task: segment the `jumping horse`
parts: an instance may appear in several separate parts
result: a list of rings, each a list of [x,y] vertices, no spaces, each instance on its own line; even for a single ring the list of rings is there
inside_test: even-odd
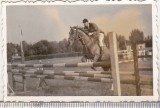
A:
[[[84,29],[77,26],[75,27],[70,27],[70,29],[68,41],[68,46],[70,46],[77,40],[79,40],[83,46],[83,53],[84,55],[82,59],[83,63],[85,61],[83,60],[90,59],[94,62],[110,62],[110,51],[109,49],[105,44],[104,49],[104,50],[102,54],[101,55],[100,48],[100,47],[97,41],[98,40],[94,38],[89,36],[85,33]],[[103,67],[102,66],[103,70],[108,70],[108,68]]]

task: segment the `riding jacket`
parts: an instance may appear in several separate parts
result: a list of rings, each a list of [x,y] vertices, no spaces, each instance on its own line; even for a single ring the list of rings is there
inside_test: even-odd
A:
[[[88,33],[93,33],[94,36],[99,36],[99,33],[105,33],[103,31],[99,29],[97,25],[94,23],[89,23],[89,27],[85,26],[84,29],[88,31]]]

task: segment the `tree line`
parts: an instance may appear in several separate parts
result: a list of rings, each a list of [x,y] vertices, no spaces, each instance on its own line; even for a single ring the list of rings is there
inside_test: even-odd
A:
[[[63,39],[63,40],[58,42],[56,41],[41,40],[33,44],[30,44],[25,41],[22,41],[23,49],[25,58],[26,57],[36,55],[46,55],[50,54],[65,53],[74,52],[78,52],[82,51],[82,46],[78,41],[74,43],[72,47],[72,51],[70,50],[71,48],[67,48],[68,43],[67,39]],[[16,53],[19,55],[21,55],[21,48],[20,44],[16,44],[9,42],[11,43],[7,43],[7,58],[11,58]]]
[[[83,48],[82,44],[78,41],[75,41],[72,47],[72,48],[69,48],[67,47],[68,43],[67,39],[63,39],[63,40],[58,42],[56,41],[41,40],[33,44],[28,43],[25,41],[22,42],[23,46],[24,54],[25,57],[36,55],[46,55],[51,54],[64,53],[81,52],[82,52]],[[148,36],[144,38],[144,33],[138,29],[134,29],[133,31],[132,29],[130,36],[129,35],[129,40],[126,40],[125,36],[121,35],[117,35],[117,39],[119,50],[125,50],[126,48],[126,42],[129,42],[131,45],[133,42],[137,42],[136,43],[145,41],[146,45],[146,47],[152,47],[152,36]],[[11,43],[7,43],[7,58],[11,58],[15,54],[16,51],[18,55],[21,55],[21,48],[20,44],[16,44],[9,42]],[[104,39],[105,43],[109,43],[108,36],[107,34]],[[69,49],[73,49],[71,50]]]

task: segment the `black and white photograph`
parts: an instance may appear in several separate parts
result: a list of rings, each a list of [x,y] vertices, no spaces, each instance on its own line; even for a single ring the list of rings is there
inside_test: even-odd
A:
[[[156,55],[155,50],[155,24],[153,21],[154,10],[154,5],[149,3],[133,4],[90,4],[82,5],[84,4],[75,5],[71,3],[66,5],[48,4],[39,4],[41,5],[36,4],[19,5],[6,5],[6,63],[6,86],[7,90],[6,93],[7,97],[22,97],[20,98],[27,97],[47,97],[62,97],[66,96],[73,97],[78,97],[85,96],[83,97],[97,96],[108,97],[118,96],[118,98],[123,97],[129,97],[133,96],[138,98],[145,97],[147,99],[154,96],[155,89],[157,84],[154,79],[157,74],[154,59]]]

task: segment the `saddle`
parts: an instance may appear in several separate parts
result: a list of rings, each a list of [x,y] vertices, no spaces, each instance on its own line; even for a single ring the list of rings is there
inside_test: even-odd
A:
[[[99,42],[98,35],[92,34],[94,35],[89,36],[88,34],[86,35],[93,39],[94,42],[97,43],[97,44],[100,49],[100,56],[101,54],[100,60],[101,58],[103,53],[103,49],[100,47]],[[104,42],[104,38],[103,41]],[[106,43],[104,43],[104,44],[105,44]]]

